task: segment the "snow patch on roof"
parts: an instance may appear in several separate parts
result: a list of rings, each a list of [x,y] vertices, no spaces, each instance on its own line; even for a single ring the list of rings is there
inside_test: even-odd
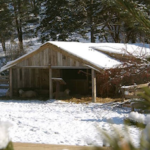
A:
[[[137,43],[135,44],[131,44],[115,43],[102,43],[98,44],[99,45],[92,47],[95,49],[101,51],[112,53],[126,55],[134,56],[135,57],[142,58],[149,57],[150,55],[150,45],[148,44]]]

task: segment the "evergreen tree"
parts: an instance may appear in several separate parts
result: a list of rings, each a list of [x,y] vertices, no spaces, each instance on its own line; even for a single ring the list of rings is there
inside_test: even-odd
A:
[[[12,24],[11,15],[9,10],[9,6],[6,0],[1,0],[0,3],[0,41],[2,44],[3,51],[6,52],[5,42],[10,38],[12,28]]]
[[[90,34],[90,41],[94,43],[95,43],[97,38],[99,37],[101,33],[100,34],[101,22],[102,24],[101,19],[101,15],[100,13],[102,9],[103,5],[102,6],[102,1],[90,0],[80,0],[83,2],[81,3],[80,4],[83,9],[84,10],[80,13],[85,14],[85,15],[84,19],[80,20],[80,21],[84,22],[81,24],[84,24],[84,27],[82,27],[82,31],[83,31],[88,34]]]
[[[43,0],[38,1],[40,0],[29,0],[29,4],[31,7],[31,11],[34,15],[34,16],[38,17],[40,12],[40,8],[42,1]]]
[[[86,29],[87,33],[91,33],[91,42],[95,42],[96,38],[97,39],[101,40],[99,41],[116,42],[118,43],[123,42],[127,43],[130,42],[134,43],[138,40],[141,40],[141,37],[143,37],[143,31],[140,30],[139,25],[137,22],[133,21],[130,21],[133,19],[134,21],[134,17],[129,14],[130,13],[121,9],[123,8],[119,7],[118,8],[118,3],[115,2],[110,0],[103,0],[99,1],[91,0],[83,0],[85,9],[87,13],[87,17],[85,23],[85,31]],[[144,1],[142,6],[141,4],[138,8],[145,12],[150,9],[146,8],[148,7],[144,7]],[[145,1],[147,0],[142,0]]]
[[[97,10],[100,10],[95,12],[97,12],[96,17],[97,15],[97,35],[101,41],[114,42],[120,43],[121,42],[126,42],[126,43],[130,41],[136,41],[135,37],[137,36],[137,29],[136,32],[134,27],[129,26],[128,21],[127,14],[126,12],[121,10],[121,9],[114,1],[108,0],[101,0],[101,5],[97,5]]]
[[[128,24],[133,28],[140,32],[142,37],[144,38],[145,42],[148,42],[147,38],[150,36],[150,19],[149,21],[150,15],[149,17],[150,13],[150,1],[146,0],[137,1],[135,0],[130,1],[128,0],[116,0],[115,2],[123,11],[127,13],[126,17],[130,18],[130,21],[128,18]],[[124,17],[123,20],[124,22]]]
[[[62,41],[71,40],[75,40],[72,35],[75,33],[79,33],[79,30],[81,31],[80,33],[83,34],[82,30],[83,24],[82,19],[84,19],[84,14],[82,9],[84,9],[79,5],[78,5],[80,2],[80,0],[53,0],[49,1],[46,1],[42,6],[41,21],[39,26],[37,29],[40,33],[41,34],[40,37],[42,42],[44,42],[50,40],[64,40]]]
[[[37,24],[38,20],[38,12],[36,6],[36,2],[38,1],[24,0],[10,0],[10,9],[13,16],[14,26],[16,28],[18,40],[19,40],[19,48],[20,54],[24,53],[23,44],[23,37],[28,36],[32,37],[33,36],[33,32],[32,32],[34,29],[35,21]],[[32,4],[34,5],[31,5]]]

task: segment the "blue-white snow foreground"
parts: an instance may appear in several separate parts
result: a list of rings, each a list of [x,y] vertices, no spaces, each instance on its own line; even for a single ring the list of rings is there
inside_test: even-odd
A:
[[[114,123],[114,126],[123,133],[123,119],[130,113],[130,109],[115,108],[110,105],[102,104],[79,104],[67,103],[59,101],[49,101],[45,102],[39,101],[18,101],[12,100],[14,101],[0,101],[0,115],[1,121],[9,121],[13,126],[10,131],[10,136],[13,142],[19,142],[41,143],[54,144],[79,145],[103,145],[103,139],[100,133],[97,128],[99,127],[107,132],[111,133],[112,129],[107,121],[111,118]],[[134,143],[138,145],[140,131],[134,127],[130,127],[129,131]]]

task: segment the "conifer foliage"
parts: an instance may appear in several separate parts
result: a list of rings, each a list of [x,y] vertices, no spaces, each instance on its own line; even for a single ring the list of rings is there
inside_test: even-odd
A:
[[[142,32],[146,33],[142,36],[145,36],[145,39],[150,36],[150,15],[149,17],[150,13],[149,9],[150,7],[150,1],[146,0],[137,0],[139,1],[134,0],[130,1],[131,0],[117,0],[115,1],[118,6],[124,11],[127,12],[128,16],[130,16],[131,17],[129,22],[127,23],[131,25],[132,24],[135,29],[136,26],[137,32],[139,29],[142,34]],[[144,41],[148,42],[147,40]]]
[[[35,12],[35,8],[33,7],[31,7],[31,1],[29,0],[10,0],[10,2],[9,2],[11,14],[12,14],[13,24],[15,28],[17,33],[17,37],[19,42],[19,47],[20,53],[24,53],[23,50],[23,37],[28,34],[28,35],[30,34],[31,36],[31,31],[33,23],[36,19],[34,18],[36,18],[33,12],[34,10]],[[32,36],[33,38],[33,35]]]
[[[84,16],[83,14],[80,14],[81,10],[79,5],[79,9],[77,8],[78,0],[77,1],[59,0],[52,0],[50,1],[46,1],[42,6],[43,10],[41,16],[41,22],[38,28],[38,32],[39,30],[41,34],[41,38],[42,42],[49,40],[57,40],[62,41],[71,40],[70,38],[72,34],[78,30],[76,29],[80,29],[83,24],[82,23],[81,18],[85,17]]]
[[[78,41],[81,39],[85,39],[89,38],[88,42],[89,41],[94,42],[113,42],[120,43],[122,42],[127,43],[144,42],[148,43],[150,34],[148,30],[150,26],[149,19],[150,11],[150,4],[149,0],[113,0],[99,0],[101,1],[93,0],[33,0],[0,0],[0,18],[1,16],[0,25],[0,41],[3,45],[3,49],[5,52],[5,41],[11,39],[10,35],[14,35],[14,38],[18,38],[19,44],[19,49],[22,54],[24,50],[23,44],[23,40],[28,37],[33,38],[36,34],[42,42],[50,40],[67,41]]]
[[[11,20],[12,22],[11,18],[11,14],[9,8],[9,6],[6,0],[1,0],[0,3],[0,41],[2,44],[3,51],[5,52],[6,50],[5,44],[6,40],[8,40],[10,38],[11,30],[12,30],[11,27]]]

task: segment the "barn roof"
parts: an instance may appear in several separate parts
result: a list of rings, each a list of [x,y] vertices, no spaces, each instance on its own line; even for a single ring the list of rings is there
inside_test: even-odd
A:
[[[115,43],[100,43],[99,45],[92,47],[97,50],[108,54],[108,53],[119,54],[123,56],[132,56],[138,58],[143,58],[150,57],[150,45],[148,44],[139,43],[131,44]]]
[[[123,44],[113,43],[90,43],[70,42],[62,42],[50,41],[42,45],[37,49],[20,57],[17,59],[7,63],[6,65],[1,68],[0,72],[1,72],[12,67],[16,65],[22,61],[32,56],[37,53],[43,49],[45,49],[48,47],[54,47],[57,49],[59,49],[59,52],[64,52],[74,57],[78,57],[80,59],[85,61],[87,63],[84,65],[91,66],[99,70],[108,69],[116,67],[122,63],[118,60],[114,58],[109,56],[108,53],[114,53],[124,55],[128,55],[133,53],[134,56],[139,57],[141,53],[140,48],[142,51],[143,47],[140,45]],[[145,51],[149,56],[150,54],[150,49],[148,47],[144,48],[144,53],[145,55]]]
[[[98,51],[95,49],[93,48],[98,44],[94,43],[88,43],[72,42],[47,42],[51,44],[52,44],[69,53],[80,58],[89,62],[90,64],[88,65],[92,64],[96,66],[101,69],[107,69],[115,67],[121,64],[121,62],[115,59],[110,57],[106,54],[105,54],[102,52]]]

